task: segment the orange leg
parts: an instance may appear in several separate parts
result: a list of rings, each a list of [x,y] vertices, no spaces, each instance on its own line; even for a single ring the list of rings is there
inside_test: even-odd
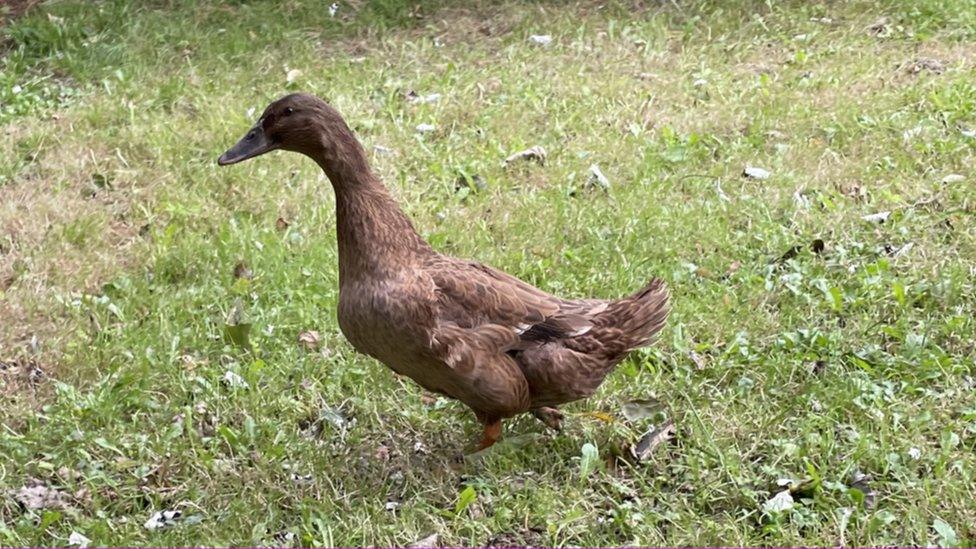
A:
[[[501,437],[502,429],[501,420],[496,420],[485,425],[482,439],[478,446],[478,451],[488,448],[497,442]]]

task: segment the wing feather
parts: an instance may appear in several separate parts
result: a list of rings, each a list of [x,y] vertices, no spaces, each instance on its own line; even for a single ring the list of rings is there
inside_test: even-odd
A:
[[[437,323],[445,328],[438,338],[442,340],[447,337],[479,339],[480,345],[487,341],[495,342],[499,351],[524,348],[535,343],[584,334],[592,328],[592,315],[606,308],[606,303],[596,300],[575,302],[559,299],[508,274],[480,263],[439,256],[431,259],[426,267],[435,286]],[[465,334],[457,329],[474,330],[478,333],[490,326],[492,330],[503,329],[514,336],[514,340],[493,338],[483,339],[481,335]]]

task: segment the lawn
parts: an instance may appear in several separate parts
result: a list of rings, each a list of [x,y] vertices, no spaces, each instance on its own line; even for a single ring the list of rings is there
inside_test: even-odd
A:
[[[976,348],[976,185],[976,4],[973,0],[584,2],[410,3],[394,0],[247,2],[47,0],[8,20],[0,37],[0,545],[63,545],[84,535],[92,544],[301,545],[803,545],[872,544],[969,545],[976,543]],[[673,313],[655,346],[631,354],[591,399],[567,406],[566,427],[553,434],[531,416],[507,422],[504,442],[467,458],[480,426],[461,404],[432,396],[351,348],[336,326],[337,266],[333,190],[314,162],[280,152],[231,168],[217,168],[216,157],[240,137],[271,99],[298,89],[325,97],[345,116],[369,151],[371,163],[430,242],[443,252],[484,261],[561,296],[618,297],[659,275],[671,286]],[[642,435],[671,422],[675,430],[639,461],[631,451]],[[533,145],[546,149],[546,163],[503,160]]]

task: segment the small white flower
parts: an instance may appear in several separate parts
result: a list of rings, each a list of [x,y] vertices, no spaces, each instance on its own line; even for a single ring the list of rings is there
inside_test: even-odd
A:
[[[913,447],[908,450],[908,454],[912,459],[916,460],[920,459],[921,455],[921,451],[918,447]]]

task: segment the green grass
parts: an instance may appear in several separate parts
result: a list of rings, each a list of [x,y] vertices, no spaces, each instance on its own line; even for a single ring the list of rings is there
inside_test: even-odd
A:
[[[63,544],[77,531],[98,544],[406,544],[436,533],[440,544],[653,545],[976,544],[974,308],[976,123],[976,5],[970,1],[608,3],[509,2],[476,11],[449,3],[419,8],[397,2],[342,2],[334,19],[322,2],[97,2],[45,1],[1,31],[5,42],[0,74],[0,491],[0,545]],[[625,361],[592,399],[569,406],[567,428],[554,436],[529,417],[506,423],[507,440],[479,459],[457,460],[476,438],[478,425],[460,403],[425,398],[416,386],[350,349],[336,325],[337,275],[332,190],[311,161],[281,152],[226,170],[214,163],[272,98],[299,88],[329,98],[371,150],[371,162],[435,248],[495,265],[547,290],[567,296],[619,297],[658,275],[671,284],[674,310],[659,343]],[[628,446],[664,419],[674,420],[677,436],[640,464],[628,458]],[[238,299],[252,323],[249,351],[228,342],[223,323]],[[62,493],[61,505],[25,510],[15,495],[31,481]],[[765,511],[780,478],[805,482],[788,511]],[[547,148],[548,163],[501,167],[505,156],[535,144]],[[650,397],[661,403],[654,417],[628,422],[621,405]],[[151,514],[178,508],[190,519],[158,531],[143,527]],[[608,193],[586,185],[589,165],[596,163],[612,182]],[[454,184],[461,173],[484,177],[484,190],[458,192]],[[321,333],[322,351],[308,351],[296,340],[305,329]],[[435,103],[410,104],[407,91],[443,94]],[[767,181],[741,177],[746,164],[772,171]],[[220,381],[229,370],[249,385],[233,389]],[[254,272],[253,280],[234,280],[239,260]],[[554,37],[547,48],[530,43],[532,33]],[[582,458],[585,444],[596,445],[600,460]],[[883,224],[862,217],[890,210]],[[420,123],[435,124],[435,132],[418,135]]]

